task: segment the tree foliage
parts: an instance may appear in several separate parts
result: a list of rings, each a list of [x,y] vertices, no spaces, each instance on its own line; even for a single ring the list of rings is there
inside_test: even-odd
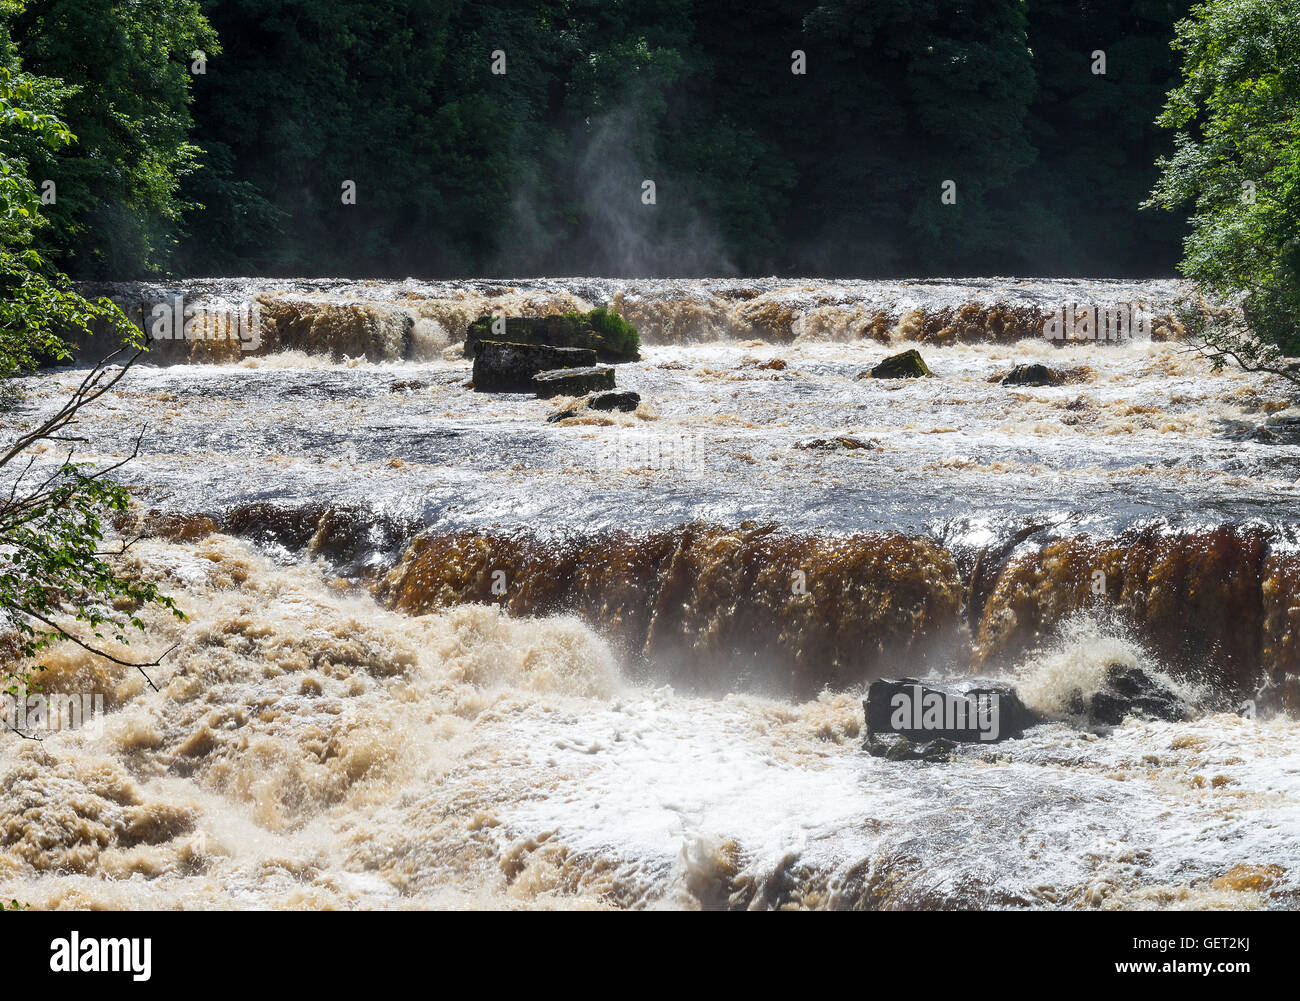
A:
[[[922,0],[652,0],[632,5],[592,0],[172,0],[30,0],[12,21],[25,67],[58,81],[79,146],[32,161],[61,180],[46,244],[79,277],[132,277],[153,267],[184,273],[407,275],[803,273],[829,275],[1078,274],[1131,276],[1167,272],[1177,258],[1179,218],[1138,214],[1162,140],[1153,121],[1177,71],[1168,43],[1188,1]],[[188,73],[191,47],[206,49],[207,73]],[[1106,73],[1092,72],[1092,52],[1106,51]],[[956,202],[941,202],[943,181],[955,183]],[[355,205],[340,198],[344,181],[356,184]],[[647,179],[656,185],[653,203],[641,199]]]
[[[11,65],[0,67],[0,295],[0,379],[30,371],[38,362],[70,358],[69,336],[90,337],[96,327],[107,327],[123,344],[103,363],[93,366],[70,397],[52,413],[35,418],[0,449],[0,688],[12,693],[25,686],[40,667],[40,654],[54,643],[70,642],[124,664],[129,663],[102,651],[105,641],[127,642],[129,630],[143,628],[135,610],[151,601],[176,611],[174,603],[151,584],[124,572],[120,561],[127,547],[106,545],[105,521],[128,508],[129,494],[109,477],[117,467],[98,468],[75,460],[75,426],[82,409],[110,391],[139,353],[138,332],[108,300],[87,301],[70,288],[67,278],[50,268],[31,244],[44,221],[20,149],[33,140],[54,151],[72,144],[76,138],[58,118],[37,108],[43,90],[30,74],[15,72]],[[40,465],[34,448],[67,449],[61,462]],[[125,364],[110,364],[120,356]]]
[[[1160,124],[1178,131],[1173,154],[1159,162],[1163,172],[1150,200],[1155,206],[1191,206],[1191,231],[1185,241],[1182,271],[1210,301],[1211,309],[1189,318],[1216,363],[1233,360],[1249,368],[1275,370],[1300,381],[1286,358],[1300,355],[1300,0],[1211,0],[1178,25],[1177,49],[1183,54],[1183,81],[1170,93]]]
[[[1153,122],[1178,70],[1169,41],[1190,0],[1096,0],[1074,5],[1050,0],[652,0],[630,5],[595,0],[57,0],[0,0],[0,21],[12,27],[24,69],[40,74],[46,107],[65,106],[77,147],[29,151],[34,177],[56,179],[60,192],[41,246],[76,277],[131,278],[151,271],[377,277],[597,273],[609,275],[764,273],[881,276],[979,274],[1137,276],[1167,273],[1177,260],[1181,216],[1137,212],[1157,176],[1152,162],[1168,141]],[[189,72],[196,47],[209,57],[203,74]],[[956,202],[940,200],[945,180],[955,184]],[[355,205],[340,197],[344,181],[355,184]],[[1106,53],[1105,73],[1093,71],[1096,51]],[[645,181],[655,183],[655,200],[642,200]]]
[[[186,210],[197,206],[180,195],[181,180],[198,167],[200,149],[190,139],[191,55],[198,50],[210,57],[219,52],[216,37],[193,0],[9,0],[0,6],[0,28],[11,35],[24,71],[45,82],[50,104],[60,106],[62,118],[79,139],[74,147],[32,149],[29,164],[36,177],[55,181],[57,197],[45,210],[51,224],[44,245],[55,261],[81,277],[127,279],[161,271],[171,262]]]

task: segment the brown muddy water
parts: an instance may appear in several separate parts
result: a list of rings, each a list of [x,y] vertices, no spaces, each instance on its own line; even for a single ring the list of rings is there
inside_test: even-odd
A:
[[[134,310],[182,295],[187,306],[213,311],[255,301],[260,311],[256,351],[216,339],[163,343],[84,419],[85,459],[114,461],[147,425],[142,454],[122,472],[136,499],[134,563],[176,598],[189,622],[146,611],[147,631],[121,654],[151,659],[174,645],[149,688],[139,674],[67,648],[51,657],[46,689],[104,696],[104,726],[0,742],[0,895],[39,907],[532,908],[1295,908],[1300,900],[1300,553],[1300,411],[1278,379],[1210,368],[1178,338],[1174,283],[968,281],[916,283],[554,280],[434,283],[216,281],[102,287]],[[617,367],[618,386],[642,394],[638,409],[546,421],[575,401],[473,393],[459,343],[470,320],[489,313],[534,314],[613,306],[642,328],[642,360]],[[963,747],[950,764],[882,761],[863,752],[861,697],[871,677],[978,673],[1008,678],[1050,722],[1004,744]],[[1095,691],[1113,662],[1137,665],[1176,688],[1192,708],[1189,720],[1090,729],[1069,715],[1073,693]],[[1120,344],[1047,342],[1043,318],[1069,306],[1129,304],[1151,315],[1150,334]],[[61,401],[85,365],[22,379],[23,399],[0,418],[6,434]],[[894,382],[855,378],[887,354],[920,349],[935,377]],[[1044,363],[1067,374],[1061,386],[1005,387],[997,380],[1018,363]]]

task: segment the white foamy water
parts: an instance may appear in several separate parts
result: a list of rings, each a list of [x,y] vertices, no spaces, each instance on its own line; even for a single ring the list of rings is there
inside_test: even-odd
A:
[[[40,906],[329,907],[519,906],[1222,907],[1294,906],[1300,841],[1300,731],[1290,719],[1255,722],[1222,713],[1179,724],[1130,722],[1103,739],[1056,722],[997,747],[967,747],[948,765],[884,762],[861,751],[859,691],[830,694],[802,704],[738,695],[709,700],[627,683],[601,639],[575,620],[512,620],[479,606],[413,619],[382,611],[363,595],[336,591],[311,567],[279,568],[244,543],[216,535],[195,546],[143,543],[142,565],[165,577],[193,621],[179,625],[154,614],[142,655],[182,643],[156,674],[161,693],[150,692],[138,675],[64,650],[49,679],[57,689],[98,688],[112,709],[102,737],[71,733],[0,743],[0,784],[5,804],[0,893]],[[1094,654],[1067,645],[1058,655],[1086,660]]]

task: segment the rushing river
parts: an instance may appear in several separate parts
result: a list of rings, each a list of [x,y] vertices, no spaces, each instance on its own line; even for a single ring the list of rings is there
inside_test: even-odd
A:
[[[1281,379],[1212,368],[1181,341],[1168,312],[1180,290],[1174,283],[972,281],[964,283],[573,280],[437,283],[218,281],[104,287],[132,311],[180,295],[200,309],[257,301],[263,322],[256,352],[229,341],[163,344],[83,417],[81,459],[118,462],[145,426],[140,453],[119,474],[134,494],[132,560],[176,598],[189,621],[146,610],[147,631],[119,654],[149,660],[170,649],[152,680],[70,648],[53,654],[46,689],[104,696],[104,726],[0,742],[0,895],[44,907],[1296,907],[1300,900],[1300,552],[1300,413]],[[474,392],[459,341],[481,314],[536,315],[608,305],[641,327],[641,360],[617,366],[618,387],[640,393],[637,409],[546,420],[574,402]],[[978,673],[1013,679],[1027,704],[1054,719],[1016,741],[961,748],[952,763],[889,762],[864,753],[862,695],[871,677]],[[1112,663],[1137,665],[1184,696],[1191,719],[1090,729],[1068,712],[1074,693],[1095,691]],[[1138,303],[1157,320],[1148,334],[1117,344],[1048,342],[1043,318],[1065,307]],[[55,407],[86,372],[83,364],[21,379],[22,399],[0,417],[4,433]],[[856,378],[885,355],[919,348],[934,377],[894,381]],[[1003,386],[1011,367],[1038,362],[1064,374],[1059,386]]]

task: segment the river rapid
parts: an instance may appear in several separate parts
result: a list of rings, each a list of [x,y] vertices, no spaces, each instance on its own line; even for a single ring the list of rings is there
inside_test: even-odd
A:
[[[1300,901],[1300,411],[1280,378],[1212,368],[1179,337],[1174,282],[820,282],[811,280],[362,282],[227,280],[94,287],[139,315],[176,296],[200,311],[258,304],[258,346],[207,339],[161,343],[82,419],[80,459],[119,462],[144,427],[140,454],[117,475],[133,492],[131,565],[173,595],[189,621],[145,608],[146,630],[118,655],[149,661],[170,650],[149,677],[66,646],[50,655],[46,690],[103,696],[103,725],[0,741],[0,896],[43,908],[1295,908]],[[474,392],[459,342],[480,315],[537,315],[612,307],[641,328],[641,360],[617,366],[618,388],[640,393],[637,409],[546,420],[576,401]],[[961,747],[951,763],[891,762],[864,753],[862,696],[872,677],[973,675],[1007,678],[1048,722],[1015,741]],[[1138,666],[1185,698],[1189,719],[1090,727],[1070,714],[1075,694],[1095,692],[1114,663]],[[1046,340],[1042,324],[1058,311],[1133,304],[1154,319],[1142,335],[1119,343]],[[5,436],[56,407],[87,371],[85,361],[18,380],[22,397],[0,415]],[[898,381],[857,378],[887,355],[917,347],[934,376]],[[1057,386],[1001,384],[1014,365],[1038,363],[1063,374]],[[63,458],[51,448],[35,455],[38,471]]]

